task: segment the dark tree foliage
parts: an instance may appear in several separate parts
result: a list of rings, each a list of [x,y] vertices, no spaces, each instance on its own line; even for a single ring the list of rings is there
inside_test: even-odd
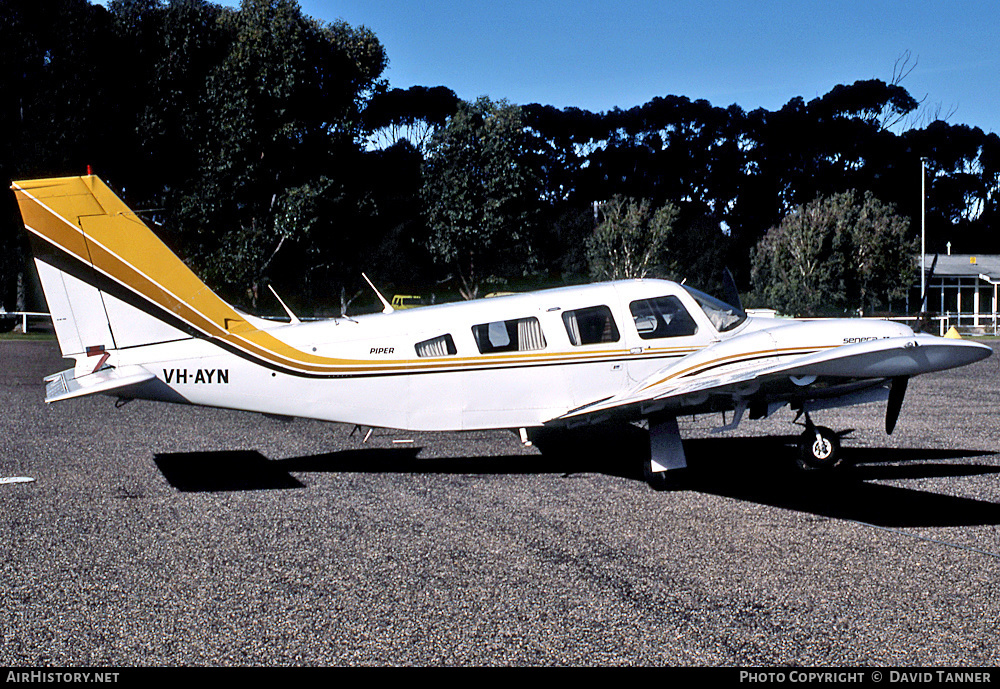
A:
[[[150,96],[139,120],[144,153],[163,163],[169,176],[154,187],[161,191],[166,223],[180,233],[188,255],[213,284],[230,289],[230,297],[249,295],[251,309],[263,280],[269,278],[310,291],[323,289],[331,293],[356,279],[354,258],[373,240],[371,191],[356,187],[363,161],[361,109],[377,88],[386,62],[384,50],[370,31],[340,23],[325,25],[306,17],[292,0],[245,0],[238,12],[191,0],[171,3],[161,14],[162,59],[154,71]]]
[[[1000,138],[995,134],[985,135],[982,130],[964,125],[952,125],[938,121],[921,130],[911,130],[903,136],[915,167],[919,165],[919,158],[925,156],[927,168],[927,218],[928,252],[944,252],[949,241],[955,251],[993,253],[1000,252],[1000,238],[995,231],[1000,190]]]
[[[724,258],[745,289],[750,283],[750,252],[764,234],[792,210],[815,199],[858,189],[890,202],[919,228],[920,157],[927,156],[929,165],[928,224],[932,248],[947,241],[981,251],[1000,249],[991,229],[997,216],[997,137],[969,127],[938,122],[897,135],[895,129],[920,105],[901,85],[869,80],[834,87],[829,93],[809,102],[797,97],[778,110],[745,113],[736,106],[724,109],[676,96],[657,98],[642,106],[600,114],[535,105],[525,107],[526,121],[536,140],[535,151],[550,207],[569,205],[579,208],[622,194],[678,204],[685,219],[673,232],[677,242],[688,232],[707,233],[705,246],[717,246],[715,227],[723,227]],[[697,238],[679,243],[697,247]]]
[[[0,170],[5,178],[33,175],[63,174],[66,170],[83,172],[87,164],[116,167],[120,164],[118,142],[122,124],[127,121],[118,108],[124,96],[117,75],[119,46],[109,13],[82,0],[0,0],[0,121],[5,135],[0,140]]]
[[[870,125],[885,129],[897,124],[919,107],[919,102],[915,99],[902,87],[897,84],[887,84],[879,80],[858,81],[851,85],[837,85],[827,94],[809,103],[814,115],[818,120],[849,119],[859,120]]]
[[[538,183],[524,158],[527,142],[520,108],[503,102],[496,103],[481,97],[475,104],[462,104],[453,118],[434,136],[424,166],[423,200],[427,227],[427,246],[434,260],[451,271],[463,296],[468,299],[477,297],[482,282],[521,276],[537,259],[535,235],[537,227]]]
[[[120,66],[123,81],[132,85],[130,105],[130,129],[122,134],[122,140],[131,146],[132,168],[127,184],[131,197],[147,208],[162,207],[181,189],[193,183],[200,164],[198,145],[208,117],[204,89],[210,75],[222,61],[234,37],[222,16],[232,11],[202,0],[174,0],[168,4],[150,0],[113,0],[109,5],[121,41],[131,58]]]
[[[103,8],[91,6],[84,0],[0,0],[0,130],[0,177],[5,189],[2,199],[6,205],[0,215],[0,303],[8,309],[25,307],[25,248],[19,228],[19,216],[12,195],[6,191],[9,180],[74,173],[83,174],[89,164],[112,170],[124,169],[118,135],[128,124],[119,107],[122,94],[115,75],[118,45],[109,15]]]
[[[407,89],[394,89],[374,94],[363,113],[365,125],[381,148],[387,148],[405,139],[422,152],[426,152],[432,135],[447,123],[448,119],[455,114],[459,106],[459,99],[451,89],[441,86],[431,88],[416,86]]]
[[[837,86],[811,101],[796,97],[775,111],[728,108],[669,94],[634,107],[599,113],[553,106],[463,103],[445,86],[389,89],[383,78],[387,51],[369,29],[307,18],[294,0],[245,0],[237,10],[202,0],[111,0],[106,8],[80,0],[0,0],[0,174],[4,179],[80,174],[91,164],[195,268],[232,299],[272,279],[288,300],[339,302],[340,292],[357,293],[361,270],[382,275],[380,286],[410,290],[452,274],[471,294],[480,278],[511,278],[516,273],[547,282],[588,280],[587,244],[596,227],[595,206],[619,196],[678,209],[665,248],[690,282],[711,288],[725,263],[745,291],[751,283],[751,253],[770,229],[799,207],[854,190],[881,200],[909,222],[911,237],[920,229],[921,158],[927,161],[927,248],[942,252],[949,240],[956,251],[1000,252],[1000,138],[974,127],[938,121],[913,129],[919,104],[900,84],[871,79]],[[25,281],[16,210],[9,194],[0,221],[0,302],[9,309],[23,299]]]

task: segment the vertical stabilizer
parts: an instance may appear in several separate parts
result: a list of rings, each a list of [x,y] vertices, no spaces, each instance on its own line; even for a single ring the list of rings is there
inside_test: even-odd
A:
[[[76,375],[96,373],[106,363],[115,366],[115,356],[105,357],[106,352],[194,337],[206,340],[267,366],[312,375],[339,375],[348,370],[367,367],[368,362],[325,357],[298,349],[268,332],[280,325],[239,312],[214,293],[97,177],[90,175],[16,182],[12,184],[26,229],[31,237],[35,258],[63,354],[77,359]]]
[[[13,186],[26,230],[30,236],[36,265],[63,355],[81,360],[91,357],[93,353],[190,337],[180,324],[171,322],[169,316],[136,291],[128,267],[145,253],[148,260],[165,260],[164,251],[172,262],[183,265],[124,204],[95,176],[16,181]]]
[[[58,268],[35,248],[35,263],[61,350],[64,357],[71,358],[86,351],[87,347],[114,349],[114,344],[100,291],[92,285]]]

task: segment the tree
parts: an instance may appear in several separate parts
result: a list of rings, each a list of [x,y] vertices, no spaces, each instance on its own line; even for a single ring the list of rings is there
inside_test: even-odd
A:
[[[903,137],[912,150],[911,168],[920,169],[917,156],[926,157],[928,251],[944,251],[946,242],[951,241],[955,251],[986,252],[996,251],[1000,242],[993,231],[996,203],[1000,186],[1000,171],[998,155],[1000,140],[996,134],[985,134],[980,128],[963,125],[950,125],[942,121],[935,121],[922,130],[907,132]]]
[[[0,306],[23,311],[26,307],[26,286],[30,281],[25,273],[26,243],[22,241],[20,217],[13,194],[6,192],[10,180],[65,174],[83,174],[88,163],[110,171],[120,160],[115,144],[125,124],[116,105],[123,92],[111,78],[120,59],[108,12],[83,0],[50,0],[42,3],[25,0],[0,0],[0,131],[0,184],[6,193],[0,194]]]
[[[752,277],[755,293],[761,302],[792,315],[815,315],[844,310],[870,311],[906,294],[915,274],[916,241],[908,238],[909,223],[897,214],[892,206],[884,204],[868,192],[852,191],[818,199],[794,209],[759,242],[752,256]]]
[[[468,299],[477,297],[480,282],[492,278],[502,279],[524,274],[534,260],[534,235],[538,210],[537,184],[520,158],[525,150],[525,136],[520,107],[481,98],[474,103],[462,103],[447,125],[433,138],[424,166],[423,202],[428,233],[427,248],[436,261],[458,274],[461,294]]]
[[[917,162],[892,130],[893,123],[908,116],[919,104],[898,83],[886,84],[876,79],[835,86],[828,94],[809,101],[797,96],[777,111],[756,110],[748,115],[742,133],[747,151],[747,165],[731,217],[726,219],[732,230],[734,258],[745,263],[736,275],[747,275],[749,253],[766,231],[795,209],[817,198],[843,193],[853,189],[873,192],[878,198],[892,202],[910,216],[915,210],[912,205],[912,181]]]
[[[725,290],[724,272],[729,266],[729,254],[731,239],[723,230],[718,218],[708,215],[697,215],[692,217],[682,210],[670,233],[667,243],[667,254],[670,259],[669,266],[673,269],[667,276],[710,294],[722,296]]]
[[[304,15],[294,0],[244,0],[239,11],[220,14],[221,30],[232,37],[218,64],[207,76],[201,96],[205,104],[198,121],[198,168],[174,197],[175,219],[183,226],[188,242],[196,247],[197,262],[210,282],[243,291],[280,263],[276,260],[292,247],[302,248],[314,235],[362,233],[363,223],[352,222],[366,199],[342,193],[357,168],[362,132],[361,109],[377,88],[387,61],[383,47],[368,29],[351,27],[342,22],[326,25]],[[319,224],[302,214],[329,207],[336,200],[344,201],[341,212],[328,212]]]
[[[837,85],[827,94],[810,102],[809,106],[817,119],[827,119],[839,117],[856,119],[880,129],[889,129],[900,122],[921,105],[897,82],[889,84],[877,79],[855,81],[852,85]]]
[[[648,199],[635,200],[616,196],[601,206],[602,220],[588,240],[587,253],[591,276],[600,280],[614,280],[646,277],[675,269],[666,253],[667,242],[679,211],[673,204],[668,203],[653,212]]]
[[[608,117],[577,108],[557,109],[551,106],[530,104],[522,107],[525,125],[529,135],[530,154],[528,163],[541,180],[541,196],[548,204],[557,205],[568,203],[589,206],[593,198],[605,198],[611,195],[603,192],[596,193],[595,188],[603,185],[593,183],[592,177],[602,177],[601,172],[591,176],[593,161],[588,158],[610,137]]]
[[[166,190],[179,190],[194,176],[200,165],[199,150],[210,118],[205,93],[208,79],[229,52],[233,38],[231,21],[222,19],[233,11],[201,0],[172,0],[167,4],[145,0],[115,0],[110,4],[122,40],[132,57],[122,68],[124,77],[133,85],[133,131],[135,142],[133,169],[128,181],[132,201],[142,203],[143,207],[160,208],[168,202]]]
[[[452,90],[442,86],[432,88],[414,86],[407,89],[395,89],[375,94],[363,113],[367,128],[372,132],[371,140],[384,150],[406,138],[418,151],[425,152],[435,131],[445,125],[448,119],[457,111],[459,99]]]

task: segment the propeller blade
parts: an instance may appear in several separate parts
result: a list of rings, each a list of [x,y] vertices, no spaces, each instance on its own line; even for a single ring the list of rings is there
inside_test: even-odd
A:
[[[896,425],[907,387],[908,381],[908,377],[894,377],[892,381],[887,404],[885,427],[887,434],[891,435]]]
[[[931,264],[930,269],[925,284],[924,292],[921,296],[921,303],[920,308],[923,310],[926,304],[927,291],[929,290],[931,281],[934,275],[936,264],[938,260],[939,254],[935,254]]]

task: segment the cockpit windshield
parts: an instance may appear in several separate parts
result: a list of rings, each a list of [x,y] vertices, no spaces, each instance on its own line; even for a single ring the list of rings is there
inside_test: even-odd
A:
[[[737,327],[747,319],[747,315],[743,310],[693,288],[684,285],[684,288],[696,301],[705,313],[715,328],[721,332],[729,331]]]

